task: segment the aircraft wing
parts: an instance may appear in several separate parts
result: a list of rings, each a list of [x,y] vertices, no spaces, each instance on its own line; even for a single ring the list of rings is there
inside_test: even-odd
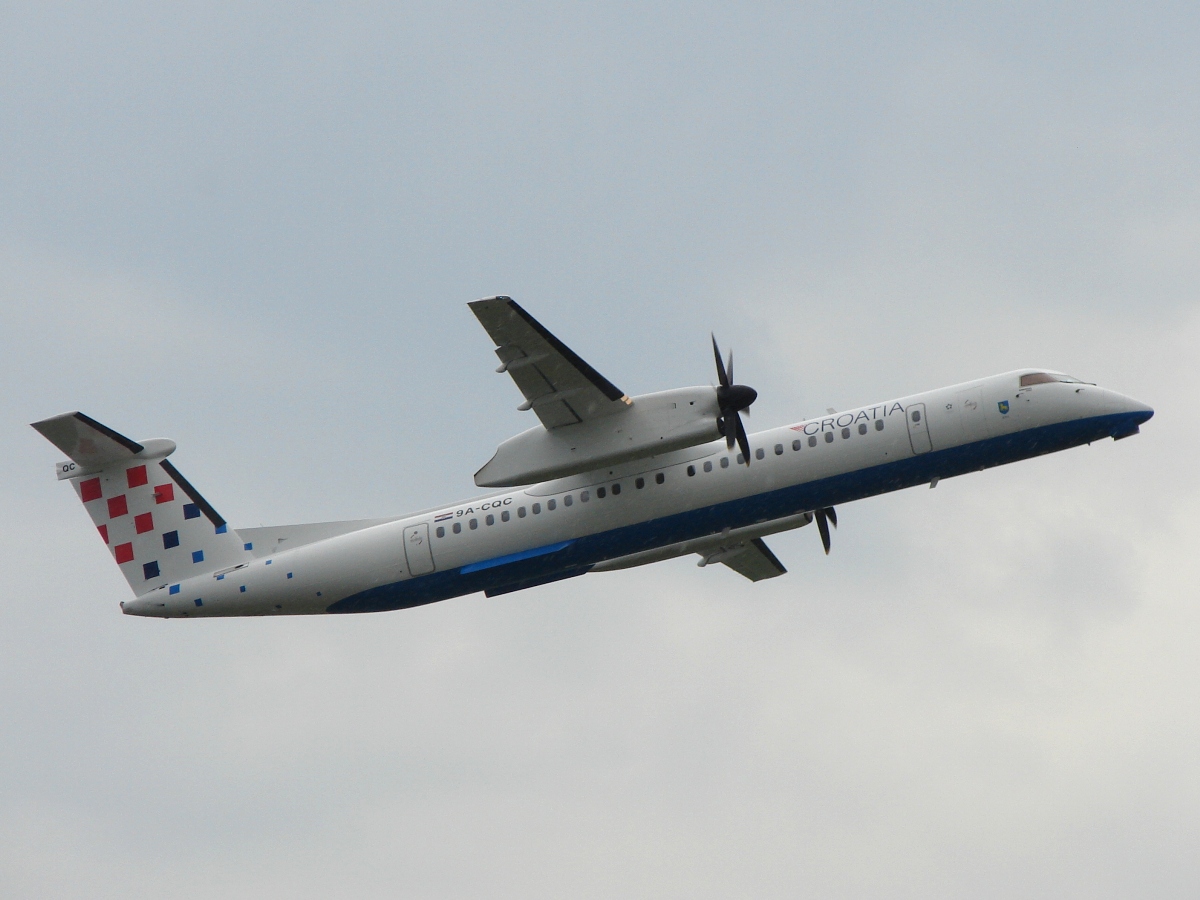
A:
[[[720,562],[739,574],[755,582],[785,574],[787,570],[761,538],[756,538],[730,547],[725,547],[715,554],[706,558],[705,562]]]
[[[501,362],[500,372],[508,371],[525,399],[520,409],[532,409],[547,430],[606,416],[626,408],[632,403],[628,397],[546,329],[518,304],[508,297],[494,297],[468,303],[471,309],[497,346],[495,351]]]

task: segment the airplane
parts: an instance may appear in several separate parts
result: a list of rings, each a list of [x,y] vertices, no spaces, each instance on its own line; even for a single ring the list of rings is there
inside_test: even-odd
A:
[[[1137,434],[1154,410],[1141,402],[1051,369],[1022,369],[747,434],[741,418],[758,396],[754,389],[734,381],[732,352],[725,361],[712,337],[718,383],[628,397],[511,299],[500,295],[468,304],[494,343],[501,373],[510,375],[539,424],[504,442],[475,476],[477,486],[498,489],[481,496],[400,517],[234,529],[167,459],[177,446],[167,439],[132,440],[79,412],[65,413],[31,425],[69,458],[56,466],[57,478],[70,482],[135,595],[120,606],[127,615],[169,618],[360,613],[404,609],[479,592],[491,597],[575,577],[695,554],[701,567],[718,563],[755,582],[787,572],[763,538],[816,522],[826,555],[840,505],[1110,438],[1118,440]]]

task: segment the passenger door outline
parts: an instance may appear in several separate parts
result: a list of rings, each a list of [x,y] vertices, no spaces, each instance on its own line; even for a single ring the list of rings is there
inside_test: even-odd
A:
[[[925,403],[912,403],[906,408],[904,413],[910,439],[910,444],[915,455],[923,454],[932,450],[932,444],[928,430]]]
[[[435,570],[429,538],[429,528],[427,523],[421,523],[417,525],[407,526],[404,530],[404,549],[410,573],[413,577],[431,573]]]

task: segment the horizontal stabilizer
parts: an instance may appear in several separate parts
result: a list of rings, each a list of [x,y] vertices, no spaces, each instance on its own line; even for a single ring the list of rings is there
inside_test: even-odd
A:
[[[39,432],[80,467],[87,470],[96,469],[132,459],[145,449],[143,445],[124,436],[80,412],[75,411],[32,423],[32,427]]]

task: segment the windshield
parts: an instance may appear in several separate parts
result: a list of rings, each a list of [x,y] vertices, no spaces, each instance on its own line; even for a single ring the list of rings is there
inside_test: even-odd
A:
[[[1027,387],[1037,384],[1050,383],[1060,383],[1091,384],[1071,376],[1059,373],[1040,372],[1025,374],[1020,376],[1020,387]]]

